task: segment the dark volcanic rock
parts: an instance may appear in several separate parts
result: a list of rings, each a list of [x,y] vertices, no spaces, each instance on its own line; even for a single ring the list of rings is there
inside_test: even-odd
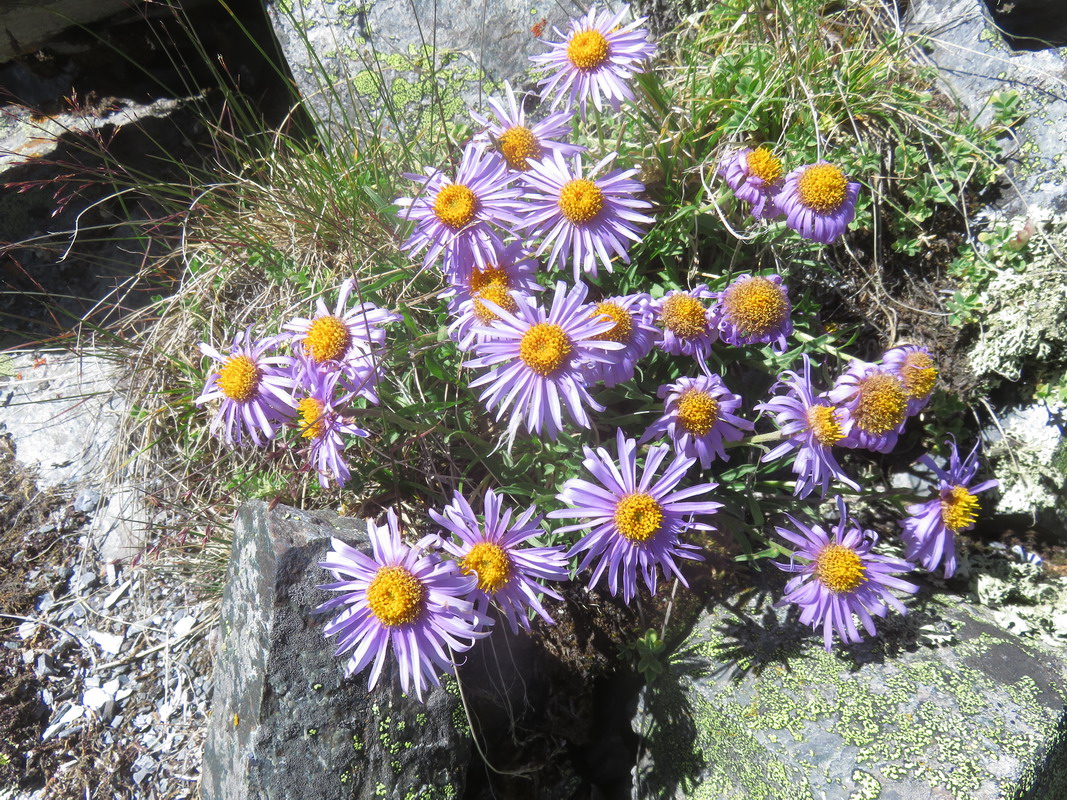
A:
[[[906,19],[907,32],[921,37],[925,48],[951,94],[981,125],[993,122],[994,94],[1016,92],[1020,98],[1019,117],[1003,145],[1012,188],[1003,204],[1016,214],[1032,203],[1061,211],[1067,208],[1067,84],[1064,80],[1067,64],[1063,51],[1015,52],[1005,40],[996,22],[990,18],[981,0],[913,0]],[[1045,7],[1065,8],[1063,2],[1048,2]]]
[[[375,691],[367,693],[365,673],[346,680],[343,676],[344,659],[333,655],[334,644],[321,634],[325,619],[310,612],[331,595],[315,587],[331,578],[318,566],[333,535],[360,549],[369,549],[365,523],[324,512],[304,513],[280,505],[271,511],[263,502],[247,503],[239,513],[223,602],[220,650],[216,661],[213,706],[203,764],[202,795],[206,800],[326,800],[373,797],[462,797],[471,744],[458,698],[442,688],[429,691],[424,705],[402,694],[388,667]]]
[[[984,0],[996,24],[1004,37],[1014,49],[1032,51],[1067,45],[1067,3],[1050,0]]]
[[[1062,652],[1023,640],[988,623],[988,613],[948,596],[936,596],[914,605],[911,615],[879,621],[883,636],[860,645],[824,652],[821,635],[798,625],[795,613],[770,607],[776,591],[708,610],[684,645],[672,656],[668,670],[646,691],[634,727],[645,739],[645,756],[638,766],[633,798],[743,798],[747,800],[862,800],[995,800],[1056,800],[1067,797],[1067,660]]]

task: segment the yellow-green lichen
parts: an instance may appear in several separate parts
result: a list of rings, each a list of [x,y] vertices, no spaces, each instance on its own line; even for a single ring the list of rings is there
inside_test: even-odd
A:
[[[747,659],[748,672],[740,672],[736,681],[722,680],[722,664],[739,663],[737,640],[705,628],[671,659],[680,669],[680,687],[688,702],[694,728],[688,756],[680,752],[678,741],[655,743],[656,735],[672,736],[666,727],[648,731],[654,752],[674,763],[656,766],[693,776],[687,795],[696,798],[811,798],[813,785],[836,784],[854,800],[877,797],[882,789],[877,779],[920,781],[958,797],[971,797],[985,783],[998,781],[982,765],[990,761],[1012,759],[1020,772],[1042,753],[1044,733],[1055,725],[1055,711],[1038,702],[1039,686],[1027,677],[1005,686],[962,660],[986,653],[996,638],[983,634],[961,644],[950,659],[880,656],[881,665],[867,673],[846,653],[825,651],[816,645],[800,653],[794,650],[760,669],[756,659]],[[844,775],[823,765],[834,748],[854,748],[854,763],[863,767]],[[1013,707],[1012,720],[992,710],[999,701]],[[650,702],[651,716],[675,713]],[[807,748],[797,746],[816,737],[820,744]],[[693,668],[703,661],[706,672]]]

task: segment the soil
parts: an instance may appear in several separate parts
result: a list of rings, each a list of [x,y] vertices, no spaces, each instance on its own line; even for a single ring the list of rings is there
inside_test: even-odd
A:
[[[0,574],[0,616],[2,620],[3,646],[0,650],[0,675],[4,687],[0,697],[0,785],[24,788],[43,786],[47,776],[54,773],[62,755],[71,743],[57,740],[43,745],[40,739],[49,716],[40,699],[46,683],[32,664],[25,663],[23,654],[28,650],[55,652],[63,635],[41,625],[28,641],[19,642],[16,632],[20,623],[35,616],[37,597],[65,586],[67,574],[62,566],[74,561],[77,550],[76,533],[84,519],[60,514],[58,525],[54,521],[65,505],[65,499],[55,490],[40,492],[34,479],[16,460],[10,436],[0,437],[0,546],[9,563]]]

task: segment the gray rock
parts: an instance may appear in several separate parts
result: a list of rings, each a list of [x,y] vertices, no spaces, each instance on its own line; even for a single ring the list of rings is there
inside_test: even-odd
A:
[[[800,626],[794,613],[770,607],[779,592],[754,592],[751,597],[706,611],[685,643],[672,655],[667,671],[645,692],[634,726],[646,742],[636,772],[634,798],[743,798],[747,800],[860,800],[867,798],[886,800],[989,800],[1005,797],[1045,800],[1067,797],[1067,715],[1065,709],[1067,662],[1062,651],[1021,639],[988,623],[988,613],[947,596],[936,596],[914,605],[910,615],[880,621],[881,638],[825,653],[820,635]]]
[[[1017,210],[1031,204],[1046,205],[1063,211],[1067,206],[1067,83],[1064,79],[1067,62],[1064,51],[1049,49],[1036,52],[1013,52],[991,19],[982,0],[914,0],[907,15],[907,32],[923,37],[926,50],[951,94],[980,124],[989,124],[993,119],[994,110],[990,100],[995,93],[1013,91],[1022,95],[1021,113],[1025,116],[1013,128],[1015,139],[1007,148],[1009,174],[1020,198],[1009,197],[1004,205]]]
[[[521,84],[530,66],[529,55],[548,51],[531,29],[545,20],[543,37],[553,39],[552,25],[566,31],[567,20],[580,13],[579,4],[569,1],[538,4],[508,0],[491,3],[471,3],[458,0],[370,0],[364,3],[329,0],[268,0],[268,10],[284,54],[301,92],[313,108],[315,117],[328,128],[327,135],[359,142],[358,128],[369,125],[395,128],[398,117],[409,121],[411,134],[428,124],[441,124],[465,113],[465,103],[484,108],[484,98],[505,80]]]
[[[280,506],[270,511],[263,502],[247,503],[239,512],[223,604],[219,651],[215,664],[213,704],[203,762],[201,791],[205,800],[335,798],[383,796],[462,797],[471,745],[459,700],[447,690],[431,690],[424,705],[402,694],[387,672],[373,692],[366,691],[366,675],[344,679],[344,659],[333,656],[334,644],[321,634],[325,619],[312,616],[311,610],[330,596],[315,586],[331,579],[318,565],[333,535],[366,550],[369,546],[365,524],[324,512],[306,513]]]

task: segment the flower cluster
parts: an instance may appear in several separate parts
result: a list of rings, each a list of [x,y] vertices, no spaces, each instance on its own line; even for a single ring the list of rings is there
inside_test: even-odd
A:
[[[938,371],[929,350],[924,347],[907,345],[889,349],[878,363],[853,361],[829,389],[819,391],[813,383],[811,358],[804,354],[801,374],[788,369],[780,375],[777,387],[781,392],[756,408],[773,414],[784,441],[764,456],[764,461],[772,461],[795,452],[792,470],[796,476],[796,494],[805,498],[818,486],[824,497],[835,479],[855,489],[860,487],[842,471],[834,455],[835,447],[861,449],[884,453],[892,450],[909,417],[918,413],[928,402],[936,386]]]
[[[369,432],[356,425],[350,413],[356,397],[375,404],[386,335],[384,326],[401,318],[368,302],[350,303],[355,284],[351,278],[342,283],[332,312],[320,298],[311,317],[294,319],[283,326],[284,333],[255,340],[250,328],[236,336],[227,356],[205,343],[199,345],[202,353],[215,361],[197,405],[220,399],[220,407],[210,429],[229,445],[245,443],[246,436],[255,446],[264,446],[288,425],[308,447],[308,460],[324,489],[332,480],[343,486],[350,476],[343,454],[349,437],[367,437]]]
[[[398,662],[401,687],[406,692],[412,687],[420,701],[427,684],[439,685],[439,675],[454,673],[453,655],[469,650],[475,640],[488,636],[495,621],[487,612],[494,605],[513,631],[531,626],[526,613],[531,610],[551,625],[552,621],[539,600],[542,595],[561,597],[542,581],[565,581],[569,575],[566,554],[562,547],[528,546],[528,541],[542,533],[534,506],[515,518],[491,489],[485,496],[482,519],[460,493],[441,511],[430,510],[429,516],[442,530],[411,545],[403,543],[396,513],[389,508],[384,526],[368,523],[372,557],[335,538],[321,566],[332,572],[336,580],[319,588],[341,593],[317,608],[317,613],[342,609],[323,630],[327,636],[337,635],[337,655],[352,651],[345,670],[350,675],[372,665],[367,688],[375,686],[390,650]]]
[[[611,290],[606,275],[626,263],[628,280],[643,270],[637,246],[655,221],[636,168],[616,167],[616,152],[589,160],[586,148],[569,140],[574,118],[634,99],[629,81],[655,52],[639,20],[624,22],[625,12],[591,9],[533,61],[547,71],[539,86],[548,113],[537,119],[509,84],[484,115],[471,112],[478,130],[456,155],[459,167],[407,174],[416,190],[394,202],[410,229],[402,249],[444,282],[448,338],[474,373],[469,383],[510,451],[520,431],[554,441],[569,424],[595,432],[605,398],[636,391],[661,401],[630,416],[645,425],[639,435],[617,427],[614,450],[583,445],[582,474],[554,486],[556,509],[512,509],[503,493],[485,487],[473,501],[460,492],[414,524],[435,527],[415,543],[405,543],[393,509],[382,526],[369,524],[371,555],[337,540],[321,564],[335,579],[321,588],[339,593],[318,610],[338,612],[326,626],[351,674],[369,668],[368,686],[375,686],[392,651],[402,688],[418,696],[454,669],[454,659],[503,621],[513,633],[553,621],[544,598],[563,599],[556,587],[576,569],[629,604],[644,587],[654,593],[661,573],[687,585],[685,562],[702,560],[701,537],[716,529],[719,484],[701,474],[727,462],[737,446],[763,447],[762,466],[743,463],[738,471],[791,470],[796,497],[837,495],[838,523],[832,529],[791,516],[775,533],[790,546],[777,566],[791,575],[779,605],[797,604],[801,623],[822,630],[824,644],[858,642],[890,608],[906,613],[899,596],[919,588],[901,576],[915,568],[955,572],[955,535],[975,524],[979,494],[996,481],[977,482],[977,448],[961,462],[953,442],[947,469],[921,458],[940,482],[934,497],[910,506],[901,526],[904,560],[877,553],[878,535],[852,522],[840,492],[863,490],[838,461],[844,451],[890,452],[908,423],[927,406],[937,385],[938,367],[929,349],[911,343],[890,348],[875,362],[851,360],[834,379],[807,355],[787,352],[794,334],[792,300],[783,276],[757,272],[706,277],[706,283]],[[344,451],[351,438],[369,435],[353,419],[355,403],[377,403],[387,325],[401,317],[370,303],[350,303],[356,284],[346,280],[332,310],[320,299],[310,316],[287,322],[281,334],[256,340],[249,329],[236,336],[227,356],[205,344],[200,350],[216,362],[198,403],[222,401],[211,429],[229,444],[265,445],[287,426],[308,446],[309,461],[323,486],[349,480]],[[828,245],[840,236],[854,217],[859,184],[823,160],[787,173],[780,159],[763,147],[728,153],[718,171],[758,220],[780,217],[803,237]],[[741,370],[752,346],[784,366],[767,397],[752,397],[767,386]],[[550,532],[570,545],[545,546],[538,540],[557,519],[568,521]],[[774,421],[776,430],[757,434],[755,411]],[[597,396],[598,386],[623,388]]]
[[[849,180],[840,167],[826,161],[801,166],[785,175],[782,161],[767,148],[762,146],[728,152],[719,165],[719,173],[737,198],[747,204],[753,217],[757,219],[771,219],[785,215],[787,225],[806,239],[829,245],[840,236],[854,218],[860,183]]]

